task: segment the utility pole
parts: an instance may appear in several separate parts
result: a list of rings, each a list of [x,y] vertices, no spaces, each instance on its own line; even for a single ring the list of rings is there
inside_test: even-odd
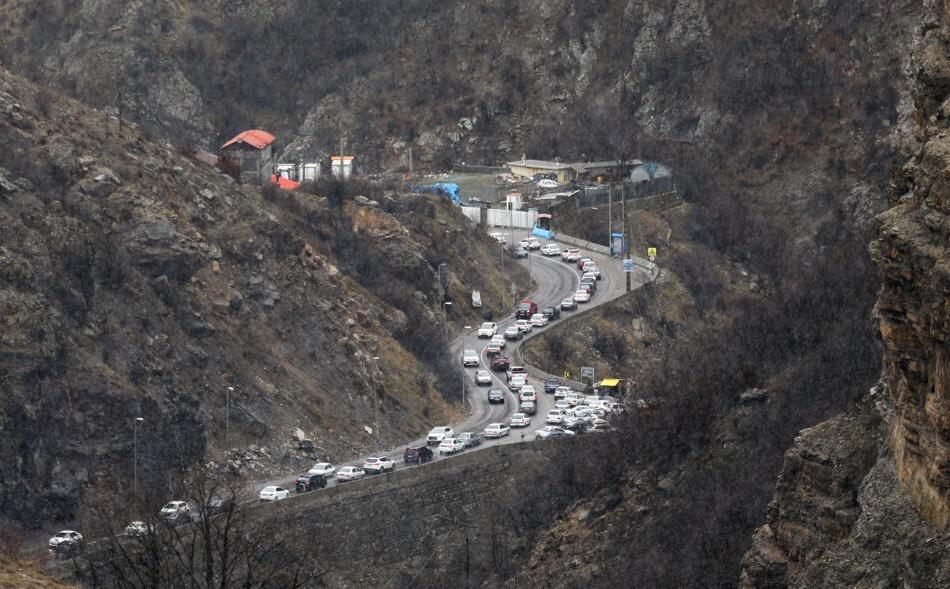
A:
[[[378,389],[376,377],[376,373],[378,372],[378,367],[377,363],[379,359],[378,355],[372,358],[373,362],[373,385],[374,407],[374,432],[377,449],[379,446],[379,423],[378,400]]]
[[[133,422],[133,494],[134,501],[138,501],[137,484],[138,479],[137,474],[137,428],[139,423],[144,421],[144,418],[140,417],[136,417]]]
[[[230,447],[229,426],[230,396],[230,395],[234,390],[234,386],[228,386],[226,393],[226,432],[225,441],[226,451],[229,451]]]
[[[462,411],[464,416],[465,408],[465,369],[464,362],[461,362],[461,377],[460,381],[461,387],[461,395]],[[463,356],[464,352],[465,339],[471,329],[471,326],[467,325],[463,329]]]
[[[608,183],[608,245],[612,246],[613,242],[612,229],[612,181]]]
[[[625,213],[625,201],[624,180],[622,177],[621,182],[621,198],[624,204],[624,242],[627,252],[627,257],[632,256],[631,249],[627,243],[627,239],[629,222]],[[625,272],[626,292],[631,292],[631,272]]]

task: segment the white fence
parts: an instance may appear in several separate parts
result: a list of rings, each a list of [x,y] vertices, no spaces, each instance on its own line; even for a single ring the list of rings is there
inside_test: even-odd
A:
[[[537,217],[537,212],[533,211],[510,211],[503,209],[486,209],[487,217],[487,225],[498,227],[510,227],[530,229],[534,227]],[[462,211],[465,216],[476,223],[480,223],[482,209],[478,207],[468,207],[462,206]]]

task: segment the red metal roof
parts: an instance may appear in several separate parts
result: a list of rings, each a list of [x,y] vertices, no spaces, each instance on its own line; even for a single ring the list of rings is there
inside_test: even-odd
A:
[[[286,190],[292,190],[296,189],[300,187],[300,183],[281,176],[271,175],[271,182],[278,185],[279,188]]]
[[[257,149],[262,149],[274,141],[275,137],[266,131],[254,129],[244,131],[239,134],[222,145],[221,149],[224,149],[231,145],[239,143],[245,143]]]

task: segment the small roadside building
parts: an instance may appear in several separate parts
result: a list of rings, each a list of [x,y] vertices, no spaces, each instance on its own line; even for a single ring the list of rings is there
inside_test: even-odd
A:
[[[575,179],[576,173],[571,164],[554,161],[534,160],[522,158],[518,161],[507,162],[507,167],[512,175],[526,178],[530,178],[539,173],[554,173],[556,176],[556,181],[561,184],[569,182]]]
[[[273,143],[276,137],[265,131],[254,129],[241,132],[221,146],[220,153],[220,158],[227,161],[228,165],[239,172],[241,182],[263,184],[271,179],[275,172],[275,165],[273,153]]]
[[[628,160],[623,167],[620,161],[613,160],[611,161],[579,162],[571,164],[575,172],[577,178],[595,181],[600,183],[610,181],[620,180],[623,175],[622,167],[629,171],[643,163],[641,160]]]
[[[336,156],[331,156],[331,174],[335,177],[342,179],[346,179],[351,176],[353,169],[354,156],[350,155],[340,155]]]

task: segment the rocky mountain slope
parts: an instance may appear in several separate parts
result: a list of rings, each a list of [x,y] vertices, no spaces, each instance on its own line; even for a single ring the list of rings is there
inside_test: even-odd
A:
[[[0,514],[27,524],[72,517],[84,493],[131,493],[134,418],[145,418],[137,428],[140,494],[158,501],[175,489],[181,470],[209,461],[227,461],[233,470],[293,468],[315,457],[338,459],[372,447],[373,389],[378,389],[382,440],[403,440],[453,416],[456,391],[432,377],[433,373],[455,383],[442,334],[437,266],[445,262],[447,297],[465,303],[472,288],[481,288],[486,309],[500,312],[506,280],[494,266],[475,264],[476,259],[497,259],[497,243],[468,222],[441,196],[400,196],[366,185],[378,202],[351,198],[352,187],[331,185],[326,196],[238,186],[225,175],[144,138],[127,124],[0,71],[0,186],[0,380],[3,400],[0,406]],[[480,319],[463,303],[449,317],[453,324]],[[309,437],[317,447],[314,455],[296,453],[296,437]],[[225,440],[226,395],[230,392],[230,440]],[[529,286],[525,272],[511,275],[523,290]]]

